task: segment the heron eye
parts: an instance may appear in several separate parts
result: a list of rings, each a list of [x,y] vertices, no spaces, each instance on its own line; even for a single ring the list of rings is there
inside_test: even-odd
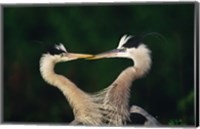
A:
[[[119,49],[120,52],[124,52],[128,49],[124,47],[123,47]]]
[[[65,54],[66,53],[61,53],[60,55],[62,58]]]

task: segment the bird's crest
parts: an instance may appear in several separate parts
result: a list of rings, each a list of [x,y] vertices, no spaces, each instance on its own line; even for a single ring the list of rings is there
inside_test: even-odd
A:
[[[132,36],[130,36],[124,35],[120,40],[119,44],[117,48],[121,48]]]
[[[61,42],[58,46],[57,43],[53,48],[52,46],[47,48],[47,50],[50,54],[54,55],[63,53],[67,53],[67,51],[63,44]]]
[[[142,41],[146,36],[153,35],[159,36],[159,38],[161,38],[165,40],[164,36],[163,36],[160,34],[156,32],[151,32],[149,33],[145,33],[144,35],[144,33],[140,35],[133,36],[129,36],[125,35],[121,38],[119,44],[117,48],[125,47],[126,48],[136,47],[137,48]]]
[[[143,38],[143,37],[139,35],[137,36],[133,36],[129,35],[131,36],[124,35],[120,40],[119,44],[117,48],[126,47],[124,48],[138,47],[138,46],[141,42]]]
[[[63,44],[61,42],[58,46],[56,43],[55,47],[56,49],[61,50],[67,52],[67,51]]]
[[[41,41],[34,40],[31,42],[34,42],[40,45],[41,45],[41,46],[45,52],[47,52],[52,55],[60,54],[63,53],[67,53],[67,51],[63,44],[62,43],[56,44],[53,46],[54,45],[45,44],[45,43]]]

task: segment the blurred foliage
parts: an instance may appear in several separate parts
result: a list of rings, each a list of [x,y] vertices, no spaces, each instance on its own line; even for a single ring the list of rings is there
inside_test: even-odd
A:
[[[134,81],[131,90],[131,94],[130,105],[135,104],[141,106],[160,121],[163,125],[176,125],[177,121],[186,125],[194,125],[194,11],[195,3],[165,4],[160,4],[129,4],[97,5],[93,4],[89,5],[38,5],[32,6],[28,5],[18,6],[3,6],[3,53],[4,57],[3,62],[4,83],[3,88],[3,104],[4,122],[10,122],[65,123],[70,122],[73,118],[72,110],[69,106],[67,101],[59,90],[47,84],[41,77],[39,70],[39,60],[43,51],[36,41],[42,42],[45,44],[52,44],[62,42],[69,51],[75,52],[96,54],[116,47],[121,36],[125,34],[137,35],[146,32],[157,32],[163,35],[167,41],[159,40],[153,36],[146,37],[144,41],[152,51],[152,56],[153,64],[149,73],[144,78]],[[80,60],[64,63],[57,64],[55,70],[58,73],[66,76],[86,92],[92,93],[100,90],[111,84],[121,71],[133,63],[127,59],[103,59],[92,61]]]
[[[177,119],[179,120],[174,119],[176,120],[170,120],[168,124],[171,126],[178,125],[186,125],[181,121],[183,120]]]

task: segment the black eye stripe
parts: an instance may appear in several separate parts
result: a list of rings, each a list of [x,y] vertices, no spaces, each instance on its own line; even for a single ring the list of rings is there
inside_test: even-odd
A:
[[[58,49],[54,47],[50,47],[46,50],[52,55],[57,55],[63,53],[67,53],[65,51]]]
[[[126,50],[126,48],[121,48],[123,49],[118,49],[119,52],[125,52]]]
[[[128,40],[122,47],[129,48],[133,47],[137,48],[143,40],[145,37],[150,36],[154,36],[159,39],[162,39],[165,43],[166,41],[165,37],[161,34],[156,32],[148,32],[150,33],[145,33],[132,37],[129,39]]]
[[[142,36],[136,36],[132,37],[122,46],[126,48],[136,47],[137,48],[141,42],[142,42],[143,38]]]

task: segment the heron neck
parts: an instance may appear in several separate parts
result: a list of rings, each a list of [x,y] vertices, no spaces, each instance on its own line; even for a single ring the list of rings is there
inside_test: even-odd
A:
[[[61,90],[66,98],[68,99],[69,103],[73,108],[76,112],[81,110],[78,109],[85,107],[84,106],[84,104],[88,103],[83,101],[86,100],[90,100],[88,95],[81,90],[72,82],[67,78],[61,75],[56,74],[54,70],[54,67],[56,63],[52,57],[48,55],[43,55],[43,56],[40,61],[40,71],[42,76],[45,81],[51,85],[55,86],[56,87]]]
[[[114,82],[107,88],[103,91],[103,93],[105,92],[104,104],[109,105],[112,110],[114,110],[112,114],[111,112],[111,116],[107,116],[111,124],[112,123],[116,123],[118,121],[119,123],[117,124],[122,125],[125,121],[130,119],[129,116],[130,115],[129,110],[129,100],[128,102],[130,95],[130,88],[132,84],[133,80],[137,79],[136,78],[135,75],[135,71],[133,67],[128,67],[120,73],[120,74]]]
[[[150,53],[151,53],[149,49],[144,45],[140,45],[137,51],[135,51],[134,56],[133,55],[132,59],[134,63],[134,64],[133,68],[136,70],[136,74],[139,79],[141,77],[148,72],[151,66],[151,62],[152,64]]]

